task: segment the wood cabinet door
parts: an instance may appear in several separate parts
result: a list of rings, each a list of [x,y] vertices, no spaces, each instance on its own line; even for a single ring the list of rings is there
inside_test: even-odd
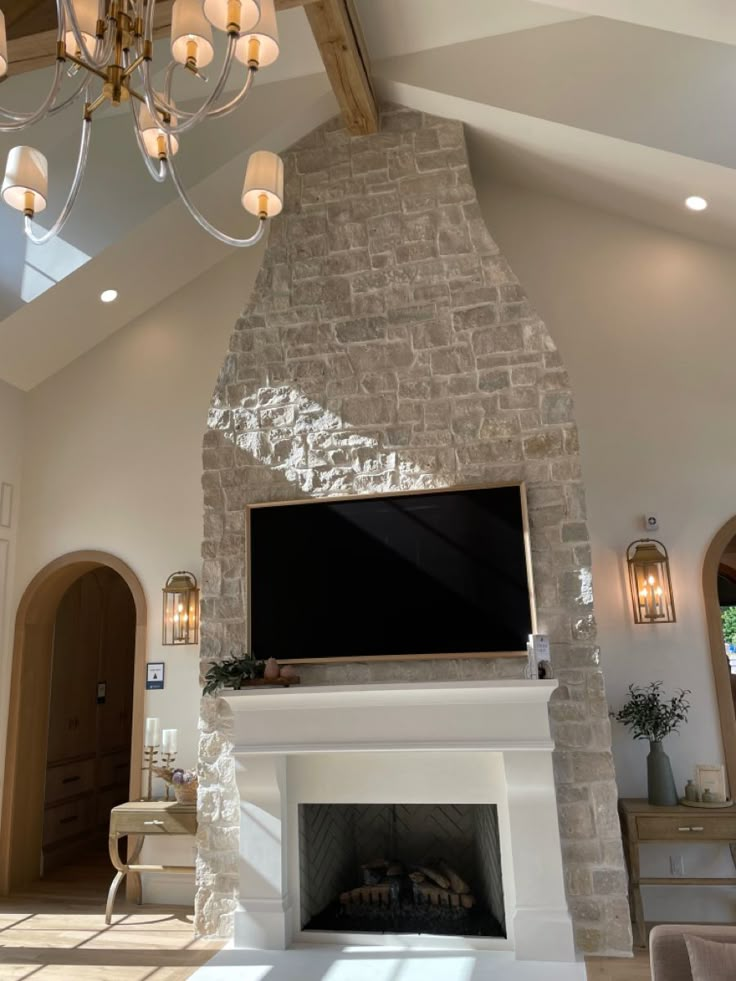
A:
[[[135,638],[135,606],[130,590],[120,577],[113,573],[105,577],[103,590],[105,601],[100,653],[99,681],[106,684],[105,702],[99,705],[99,750],[102,754],[130,748],[131,737]],[[111,570],[99,570],[101,574]]]
[[[70,586],[62,598],[56,616],[53,648],[48,753],[48,763],[84,755],[96,750],[96,687],[102,624],[101,592],[98,583],[90,576],[83,576]]]

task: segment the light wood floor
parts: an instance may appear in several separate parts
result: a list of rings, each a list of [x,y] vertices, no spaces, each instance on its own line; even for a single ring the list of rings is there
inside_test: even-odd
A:
[[[221,946],[218,942],[194,941],[191,909],[179,907],[140,907],[126,903],[121,886],[111,926],[106,926],[104,919],[105,898],[113,873],[108,860],[95,859],[85,865],[68,866],[20,894],[0,898],[0,979],[46,981],[184,981]]]
[[[648,953],[638,952],[633,959],[611,958],[588,958],[586,962],[588,981],[651,981]]]
[[[98,858],[82,865],[74,865],[60,870],[23,893],[0,899],[0,980],[5,981],[108,981],[185,981],[220,948],[218,942],[192,940],[192,911],[179,907],[140,907],[126,904],[122,887],[111,926],[104,924],[104,901],[113,874],[108,862]],[[589,959],[588,964],[588,981],[650,981],[648,958],[641,953],[634,959]]]

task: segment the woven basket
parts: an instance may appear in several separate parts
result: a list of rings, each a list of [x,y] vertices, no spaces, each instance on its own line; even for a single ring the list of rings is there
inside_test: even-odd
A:
[[[197,798],[197,794],[198,782],[196,780],[185,784],[173,784],[176,801],[181,804],[196,804]]]

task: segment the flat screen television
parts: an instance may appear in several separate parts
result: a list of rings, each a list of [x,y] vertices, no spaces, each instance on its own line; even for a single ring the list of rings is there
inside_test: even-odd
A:
[[[249,648],[257,659],[274,657],[282,661],[315,661],[389,659],[409,657],[491,655],[524,652],[534,625],[524,485],[514,485],[258,505],[247,508]]]

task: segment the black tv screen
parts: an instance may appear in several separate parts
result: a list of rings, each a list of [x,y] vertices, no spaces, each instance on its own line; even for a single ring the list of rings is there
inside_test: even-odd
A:
[[[287,660],[443,655],[524,651],[532,626],[523,487],[513,486],[405,494],[249,507],[248,513],[250,649],[256,658]]]

